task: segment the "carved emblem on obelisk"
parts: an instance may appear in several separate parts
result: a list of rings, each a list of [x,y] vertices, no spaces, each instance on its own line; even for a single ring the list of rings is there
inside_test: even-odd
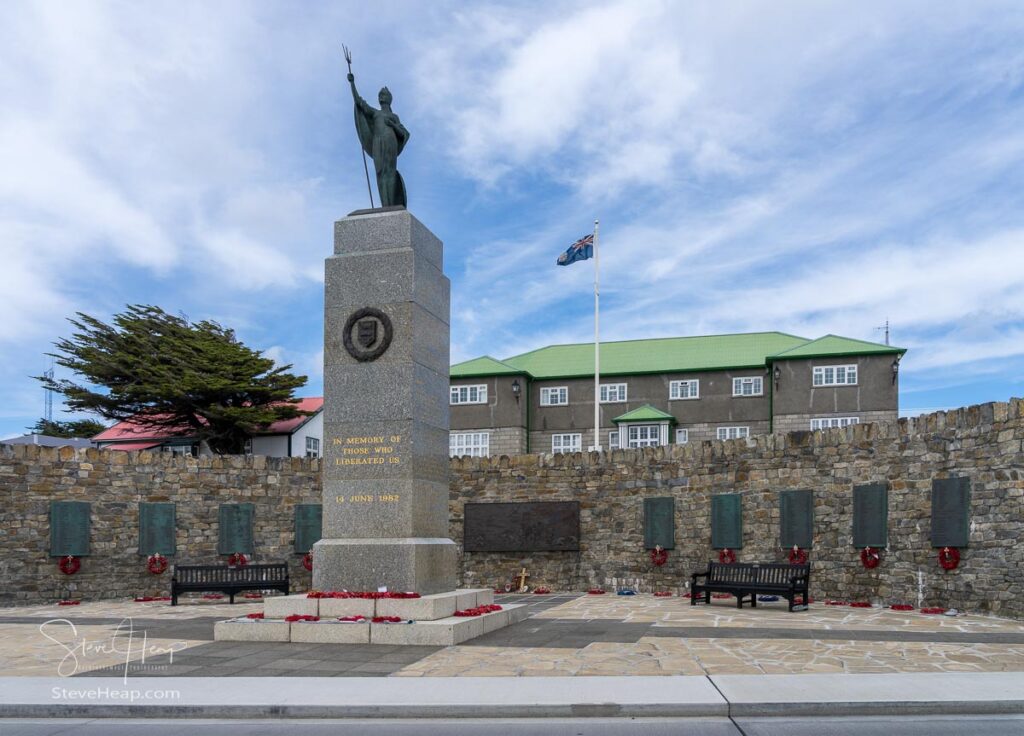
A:
[[[352,357],[361,362],[374,361],[386,352],[392,342],[393,328],[390,318],[383,311],[370,307],[358,310],[349,316],[343,329],[343,343],[346,350]]]

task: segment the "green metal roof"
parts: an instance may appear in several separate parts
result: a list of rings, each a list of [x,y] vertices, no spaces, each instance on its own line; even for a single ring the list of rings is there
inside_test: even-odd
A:
[[[454,378],[500,375],[524,375],[525,371],[488,356],[484,356],[450,366],[450,376]]]
[[[823,337],[769,356],[772,359],[814,358],[850,355],[889,354],[904,354],[907,349],[887,345],[848,338],[830,334]]]
[[[881,354],[903,355],[907,349],[832,335],[812,340],[780,332],[761,332],[740,334],[662,338],[601,343],[601,373],[608,376],[754,368],[762,367],[775,360]],[[461,378],[496,375],[527,375],[537,379],[558,379],[594,376],[593,343],[548,346],[500,361],[487,355],[451,366],[452,378]]]
[[[669,421],[674,423],[676,420],[672,415],[662,411],[648,404],[632,410],[613,419],[613,423],[630,422],[656,422]]]
[[[805,344],[807,339],[777,332],[725,335],[664,338],[601,343],[601,374],[616,375],[746,368],[766,365],[767,356]],[[546,347],[506,359],[503,363],[524,371],[538,379],[592,376],[594,372],[593,342]]]

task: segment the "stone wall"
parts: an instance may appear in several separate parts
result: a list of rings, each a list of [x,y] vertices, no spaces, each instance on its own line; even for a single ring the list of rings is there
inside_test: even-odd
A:
[[[808,487],[816,491],[812,591],[814,597],[917,603],[920,572],[924,603],[1024,617],[1024,474],[1024,400],[989,404],[892,423],[728,441],[693,442],[683,446],[595,453],[452,459],[450,537],[461,544],[463,507],[467,501],[580,501],[582,538],[580,552],[514,554],[471,553],[462,555],[463,583],[501,586],[525,565],[532,583],[563,590],[624,583],[645,590],[684,590],[690,574],[710,560],[710,496],[726,492],[743,493],[744,548],[737,553],[741,561],[779,560],[779,490]],[[71,597],[89,599],[166,594],[170,573],[157,577],[146,572],[145,558],[137,554],[139,501],[177,501],[177,563],[217,563],[218,507],[221,503],[254,502],[256,561],[289,560],[294,590],[304,590],[312,583],[293,547],[294,504],[320,502],[320,461],[314,459],[245,457],[185,458],[150,452],[131,453],[0,445],[0,580],[0,602],[25,604]],[[931,480],[960,474],[971,479],[971,538],[958,570],[945,572],[938,565],[929,538]],[[880,481],[889,483],[889,547],[879,568],[865,571],[851,542],[852,485]],[[49,552],[49,501],[86,500],[92,503],[91,553],[75,576],[63,576]],[[665,566],[656,569],[642,546],[643,498],[670,495],[676,499],[676,547]]]
[[[890,423],[898,421],[898,413],[894,411],[875,411],[861,412],[854,411],[843,413],[817,414],[804,413],[796,414],[776,415],[773,420],[773,432],[783,434],[796,431],[808,431],[811,425],[811,420],[816,418],[831,417],[858,417],[861,423]]]
[[[1024,496],[1024,401],[1016,400],[927,415],[890,424],[864,424],[844,429],[757,436],[747,441],[707,442],[646,449],[567,455],[461,459],[452,461],[451,538],[462,539],[463,505],[469,501],[534,501],[579,500],[581,508],[581,551],[524,554],[471,553],[463,554],[463,581],[477,585],[502,585],[524,565],[533,584],[575,590],[624,582],[646,591],[658,589],[683,590],[692,571],[703,569],[715,553],[710,548],[710,497],[720,492],[742,493],[744,548],[737,553],[740,561],[783,561],[786,552],[779,547],[779,490],[809,488],[815,491],[815,522],[811,584],[813,597],[919,604],[919,583],[922,603],[1024,617]],[[955,475],[971,478],[971,539],[958,570],[942,571],[930,542],[931,479]],[[878,569],[865,570],[852,543],[852,485],[870,482],[889,483],[889,546]],[[676,500],[676,548],[663,568],[653,567],[643,546],[643,497],[672,495]]]
[[[146,557],[138,555],[138,502],[176,502],[177,528],[177,554],[170,562],[182,564],[223,564],[225,558],[217,555],[219,504],[251,501],[255,506],[253,529],[255,551],[253,562],[289,561],[293,589],[304,590],[310,586],[310,574],[301,566],[302,556],[294,552],[294,506],[299,503],[320,503],[320,460],[300,458],[230,457],[175,457],[166,453],[101,451],[94,449],[50,448],[28,445],[0,445],[0,529],[4,530],[0,544],[0,602],[26,604],[72,597],[90,599],[169,594],[170,570],[157,577],[146,570]],[[90,555],[82,558],[81,571],[68,577],[59,571],[56,559],[49,556],[50,500],[88,501],[92,504]]]

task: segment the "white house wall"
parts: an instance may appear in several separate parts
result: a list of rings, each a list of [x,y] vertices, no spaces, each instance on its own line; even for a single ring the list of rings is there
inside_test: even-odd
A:
[[[320,440],[320,454],[323,455],[324,449],[323,422],[323,412],[320,411],[294,433],[292,437],[292,455],[300,457],[305,456],[306,437],[313,437]]]
[[[270,435],[268,436],[257,436],[252,438],[252,454],[257,455],[271,457],[288,457],[288,439],[287,435]]]

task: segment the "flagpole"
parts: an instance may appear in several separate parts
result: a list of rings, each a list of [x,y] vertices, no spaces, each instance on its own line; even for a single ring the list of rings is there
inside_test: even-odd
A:
[[[594,329],[595,333],[594,354],[594,426],[595,430],[594,447],[596,451],[601,451],[600,430],[600,390],[599,325],[599,254],[598,239],[599,221],[595,219],[593,240],[595,268],[594,273]]]

